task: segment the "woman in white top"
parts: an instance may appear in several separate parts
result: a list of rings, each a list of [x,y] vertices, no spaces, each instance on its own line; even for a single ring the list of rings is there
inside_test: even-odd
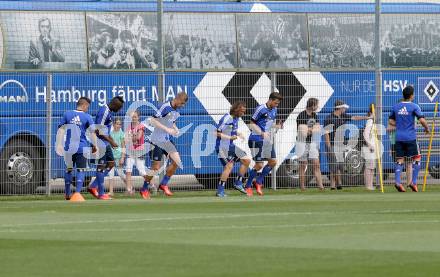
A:
[[[374,190],[373,182],[376,160],[375,145],[373,127],[374,122],[372,118],[367,120],[365,128],[363,134],[362,133],[365,143],[362,147],[362,154],[365,160],[364,179],[365,185],[367,190]],[[370,104],[370,109],[367,115],[370,117],[372,116],[372,107]]]

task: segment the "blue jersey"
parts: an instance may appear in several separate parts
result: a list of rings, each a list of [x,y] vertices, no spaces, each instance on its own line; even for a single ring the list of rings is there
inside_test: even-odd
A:
[[[95,120],[95,124],[99,125],[103,125],[105,127],[104,131],[100,131],[100,134],[104,134],[109,136],[110,134],[111,129],[113,120],[112,115],[112,113],[107,105],[103,105],[99,110],[96,116]],[[104,142],[106,146],[109,145],[109,144],[110,143],[103,139],[102,140],[102,136],[98,135],[98,139],[99,138]]]
[[[162,105],[159,109],[153,116],[156,120],[157,120],[163,125],[169,128],[173,128],[175,121],[179,118],[180,114],[177,110],[172,107],[171,102],[167,102],[163,104]],[[152,133],[151,136],[151,140],[153,143],[156,142],[163,142],[168,141],[170,140],[170,136],[166,131],[161,129],[161,128],[156,127]]]
[[[226,135],[232,136],[236,136],[237,134],[239,118],[238,117],[234,117],[229,114],[225,114],[220,120],[218,125],[217,128],[217,132],[220,132]],[[222,139],[219,137],[217,137],[216,142],[216,148],[217,152],[221,147],[221,149],[225,149],[227,150],[234,147],[233,140],[228,140]]]
[[[422,113],[420,108],[417,104],[410,102],[401,102],[394,105],[389,118],[395,120],[396,124],[396,141],[411,141],[416,140],[415,118],[419,119],[424,117],[423,113]]]
[[[83,147],[90,147],[90,144],[86,136],[86,132],[89,127],[93,125],[93,119],[89,114],[82,111],[74,110],[65,112],[61,121],[58,127],[64,126],[62,125],[71,124],[75,126],[66,126],[65,142],[64,149],[67,152],[72,154],[77,153],[83,153]]]
[[[261,130],[263,132],[269,132],[275,122],[277,114],[277,108],[275,108],[269,109],[266,104],[262,104],[257,107],[251,119]],[[253,130],[250,136],[249,135],[249,140],[254,141],[263,141],[262,135],[255,133]]]

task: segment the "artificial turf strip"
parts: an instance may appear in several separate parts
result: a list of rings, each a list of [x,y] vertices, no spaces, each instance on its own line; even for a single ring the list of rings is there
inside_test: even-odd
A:
[[[254,197],[250,199],[237,195],[225,199],[176,193],[176,197],[169,199],[157,197],[147,201],[139,199],[120,199],[108,202],[92,200],[81,203],[47,200],[8,201],[4,199],[0,202],[0,256],[2,276],[234,276],[438,276],[440,256],[440,192],[432,191],[425,193],[372,193],[356,191],[340,193],[318,193],[292,194],[285,191],[262,197]]]

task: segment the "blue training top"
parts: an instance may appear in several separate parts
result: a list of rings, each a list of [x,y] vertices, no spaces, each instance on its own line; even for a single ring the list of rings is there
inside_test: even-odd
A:
[[[113,122],[112,113],[107,105],[103,105],[99,110],[96,116],[95,120],[95,124],[105,126],[106,128],[105,132],[101,131],[100,134],[110,135],[111,128]],[[103,139],[102,140],[102,136],[98,135],[98,139],[99,138],[104,142],[106,146],[109,145],[109,142]]]
[[[60,129],[63,125],[67,125],[66,137],[65,141],[64,150],[68,153],[83,153],[83,147],[90,147],[90,143],[87,139],[86,132],[89,127],[93,125],[93,120],[90,114],[81,111],[73,110],[65,112],[58,127]]]
[[[418,105],[412,102],[401,102],[394,105],[389,118],[395,120],[396,124],[396,141],[411,141],[416,140],[417,135],[416,134],[415,122],[415,118],[419,119],[424,117],[423,113]]]
[[[180,115],[180,114],[177,110],[172,107],[171,102],[167,102],[163,104],[162,105],[159,109],[153,116],[153,117],[157,119],[160,123],[169,128],[173,128],[174,124]],[[166,131],[161,129],[162,128],[155,127],[154,130],[151,135],[151,140],[153,143],[156,142],[164,142],[170,140],[170,136]]]
[[[277,114],[277,108],[275,108],[269,109],[266,104],[261,104],[263,105],[260,105],[256,108],[251,120],[253,122],[260,128],[262,132],[269,132],[272,127],[272,126],[275,122],[275,121]],[[262,136],[252,131],[251,135],[249,136],[249,140],[254,141],[263,141],[263,140]]]
[[[220,132],[226,135],[232,136],[236,136],[237,134],[238,127],[239,117],[233,117],[233,116],[229,114],[225,114],[220,120],[218,125],[217,126],[217,132]],[[228,149],[228,150],[234,147],[233,140],[228,140],[217,137],[216,142],[216,152],[220,149]]]

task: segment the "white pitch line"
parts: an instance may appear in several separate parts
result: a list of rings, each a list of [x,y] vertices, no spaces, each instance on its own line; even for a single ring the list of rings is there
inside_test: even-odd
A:
[[[408,224],[429,223],[433,223],[435,224],[440,223],[440,220],[405,220],[401,221],[373,221],[351,222],[329,223],[294,224],[270,225],[229,225],[194,227],[166,227],[144,228],[105,228],[83,229],[50,229],[34,230],[36,229],[28,230],[16,230],[12,229],[6,230],[0,230],[0,233],[12,233],[45,232],[60,232],[69,233],[92,232],[128,232],[132,231],[136,232],[145,231],[192,231],[215,230],[244,229],[263,229],[270,228],[268,229],[281,228],[304,228],[327,227],[353,226],[374,225],[385,225]]]
[[[169,217],[147,218],[112,219],[100,220],[95,219],[74,221],[58,221],[42,223],[41,222],[35,223],[8,224],[0,225],[0,228],[13,228],[18,227],[41,226],[49,226],[79,224],[115,223],[145,222],[164,221],[191,220],[195,220],[225,219],[239,218],[252,217],[265,217],[301,215],[321,215],[328,214],[332,215],[345,214],[360,214],[364,215],[373,214],[392,214],[413,213],[440,212],[437,210],[420,210],[409,209],[405,210],[394,210],[372,211],[367,212],[363,211],[328,211],[306,212],[285,212],[263,213],[232,214],[218,215],[190,216]]]

